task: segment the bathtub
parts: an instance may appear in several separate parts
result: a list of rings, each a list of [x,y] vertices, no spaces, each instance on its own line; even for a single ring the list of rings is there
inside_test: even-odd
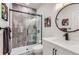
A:
[[[11,55],[32,55],[33,50],[33,46],[34,47],[37,45],[41,45],[39,44],[35,44],[33,45],[26,46],[15,48],[13,48],[11,52]]]
[[[13,48],[11,52],[11,55],[17,55],[26,54],[27,55],[32,53],[32,48],[36,45],[28,45],[30,46],[26,46],[15,48]]]

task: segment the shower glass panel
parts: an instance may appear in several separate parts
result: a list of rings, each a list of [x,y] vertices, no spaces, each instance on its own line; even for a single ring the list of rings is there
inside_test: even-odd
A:
[[[32,15],[18,12],[12,11],[12,48],[22,47],[23,46],[30,45],[37,44],[41,43],[41,17],[39,16]]]
[[[39,18],[35,16],[36,17],[34,17],[28,21],[30,22],[27,29],[27,36],[28,38],[27,45],[38,44],[36,43],[41,43],[41,28],[40,24],[41,26],[41,22],[40,18]]]

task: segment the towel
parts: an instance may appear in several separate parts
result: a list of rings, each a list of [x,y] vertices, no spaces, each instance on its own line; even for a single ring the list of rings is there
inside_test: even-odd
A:
[[[10,46],[11,38],[11,34],[10,36],[11,31],[10,27],[5,27],[3,31],[3,55],[8,54],[6,53],[10,54]]]

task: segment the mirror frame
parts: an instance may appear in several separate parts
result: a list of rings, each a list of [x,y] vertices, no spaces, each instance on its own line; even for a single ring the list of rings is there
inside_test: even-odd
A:
[[[58,18],[57,20],[57,18],[59,14],[60,14],[62,10],[71,5],[75,4],[79,4],[79,3],[71,3],[69,4],[68,4],[61,8],[56,15],[55,20],[56,27],[61,31],[69,33],[79,31],[79,29],[78,29],[71,31],[67,31],[63,30],[60,28],[59,27],[57,23]]]

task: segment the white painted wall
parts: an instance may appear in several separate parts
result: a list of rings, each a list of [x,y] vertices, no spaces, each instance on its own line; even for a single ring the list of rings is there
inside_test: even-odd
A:
[[[64,40],[65,40],[63,36],[65,34],[62,32],[56,27],[55,22],[55,18],[58,11],[61,7],[65,5],[66,4],[57,4],[49,3],[51,4],[47,3],[49,4],[45,4],[40,7],[37,11],[38,14],[42,14],[43,16],[42,22],[43,32],[43,38],[46,37],[59,37],[63,39]],[[47,17],[48,17],[51,16],[51,27],[45,28],[44,25],[44,18]],[[76,39],[74,40],[79,39],[79,31],[77,32],[76,32],[69,34],[70,36],[69,35],[70,40],[72,40]],[[70,6],[70,9],[68,9],[69,12],[69,10],[72,11],[73,13],[73,9],[76,8],[78,9],[74,10],[75,11],[79,11],[79,6],[75,6],[74,8],[74,5],[72,9]],[[67,10],[65,10],[64,11],[65,14]],[[74,14],[78,16],[79,14]],[[63,15],[63,14],[62,13],[62,15]],[[75,18],[75,20],[76,20],[76,19]],[[76,25],[76,24],[75,23],[75,25]]]
[[[0,55],[2,55],[3,54],[3,30],[0,30]],[[8,21],[5,21],[1,18],[1,14],[0,14],[0,27],[3,27],[3,28],[7,26],[9,26],[9,19],[8,19]],[[11,8],[11,4],[7,4],[8,7]],[[0,6],[1,6],[1,3],[0,3]],[[1,9],[1,7],[0,8]],[[1,10],[0,10],[1,11]],[[9,18],[9,17],[8,18]]]
[[[55,11],[57,11],[56,8],[56,4],[54,4],[48,3],[50,4],[45,4],[40,7],[37,11],[38,14],[42,14],[43,18],[42,19],[42,26],[43,32],[42,30],[43,34],[42,32],[43,36],[44,37],[48,37],[59,36],[60,35],[61,37],[60,32],[62,35],[62,32],[58,30],[55,24],[55,17],[57,12]],[[48,17],[51,16],[51,27],[45,28],[44,25],[44,18]]]

